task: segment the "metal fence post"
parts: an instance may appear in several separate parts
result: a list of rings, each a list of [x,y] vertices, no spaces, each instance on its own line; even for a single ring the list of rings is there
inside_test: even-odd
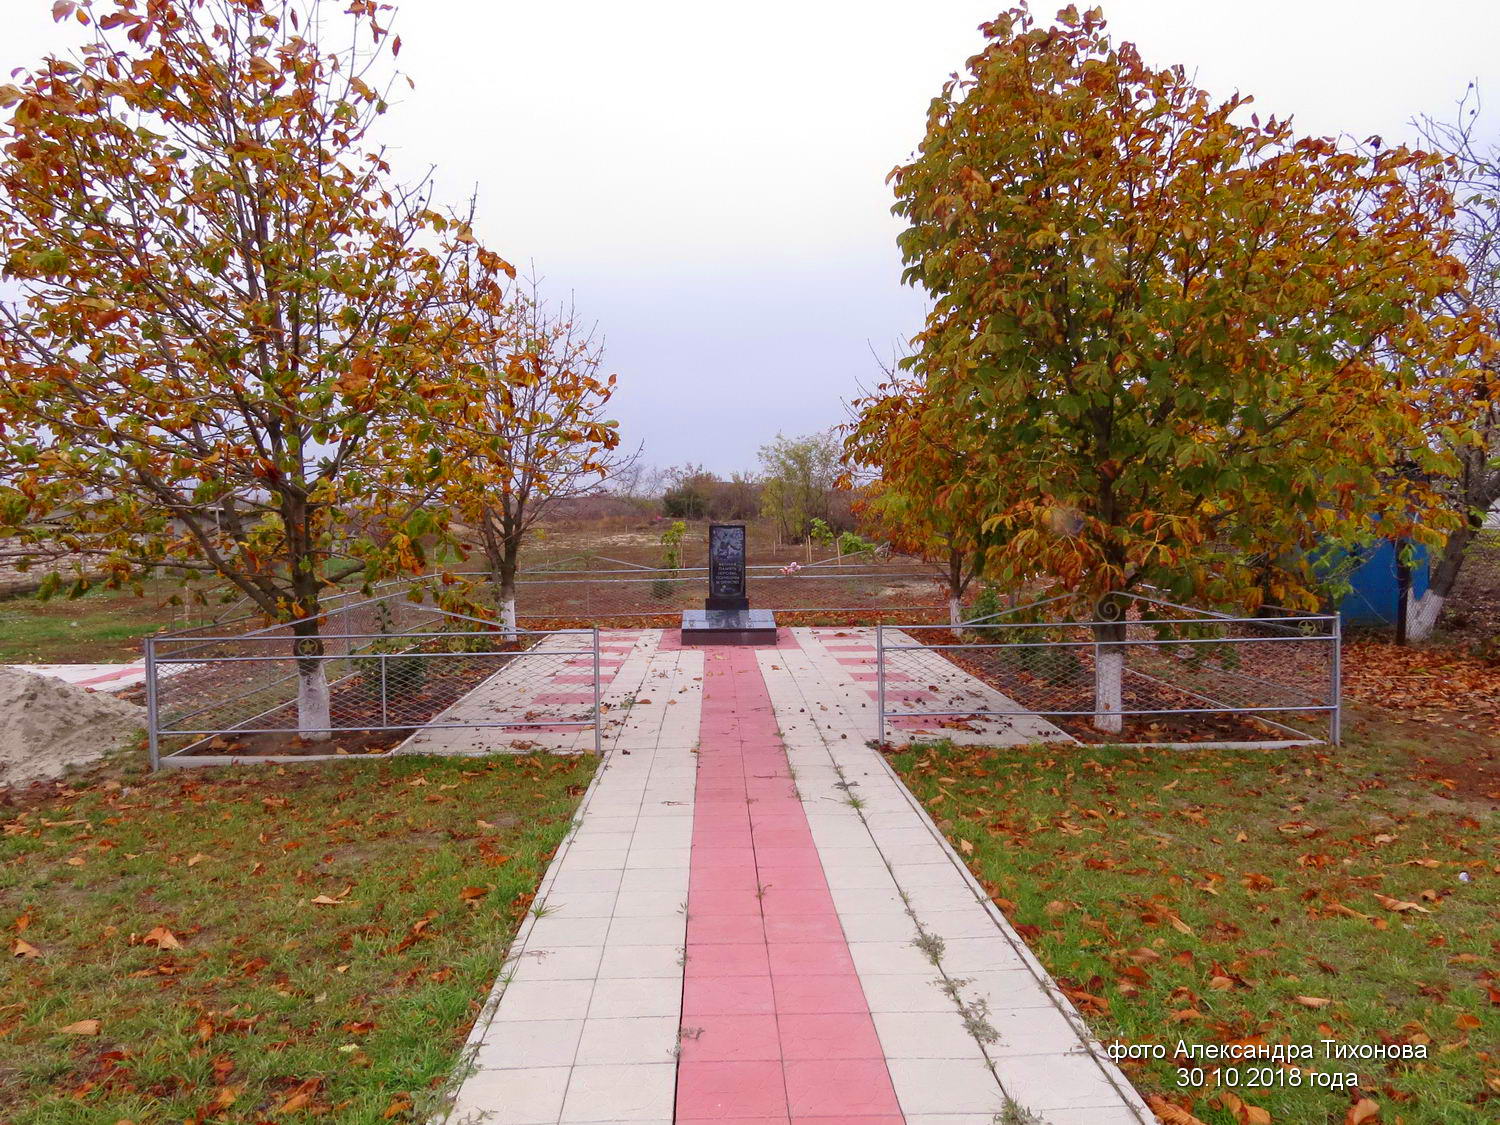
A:
[[[601,726],[602,717],[601,684],[600,629],[595,625],[592,629],[594,708],[594,756],[599,757],[602,751]]]
[[[389,726],[387,671],[387,655],[383,653],[380,656],[380,692],[382,716],[382,726]]]
[[[1332,688],[1331,697],[1332,709],[1330,719],[1330,743],[1336,746],[1341,744],[1341,662],[1342,622],[1341,615],[1336,612],[1333,617]]]
[[[160,762],[159,735],[158,731],[157,668],[155,656],[154,638],[148,635],[144,640],[149,766],[152,771],[159,769]]]
[[[878,722],[877,747],[883,747],[886,740],[885,672],[883,634],[884,625],[876,623],[877,691]]]

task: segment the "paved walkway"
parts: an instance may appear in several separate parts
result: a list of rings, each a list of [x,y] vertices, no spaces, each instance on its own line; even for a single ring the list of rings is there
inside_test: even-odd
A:
[[[527,1125],[618,1122],[895,1123],[990,1125],[1011,1101],[1052,1125],[1142,1125],[1155,1119],[1086,1033],[1082,1022],[883,760],[868,745],[875,719],[867,682],[854,676],[874,654],[867,630],[786,630],[776,648],[682,649],[673,635],[649,631],[618,639],[620,659],[607,689],[611,720],[605,758],[470,1039],[472,1066],[447,1121]]]

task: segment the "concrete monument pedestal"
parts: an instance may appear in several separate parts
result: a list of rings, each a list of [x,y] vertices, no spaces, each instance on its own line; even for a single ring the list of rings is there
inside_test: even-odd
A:
[[[709,593],[702,611],[684,611],[680,638],[684,645],[739,645],[772,644],[776,642],[777,629],[773,614],[767,610],[750,610],[746,582],[746,526],[739,524],[711,524],[709,531]]]

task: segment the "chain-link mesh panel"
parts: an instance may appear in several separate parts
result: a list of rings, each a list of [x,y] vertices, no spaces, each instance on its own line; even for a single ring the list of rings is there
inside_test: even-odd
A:
[[[1076,736],[1096,740],[1128,730],[1130,741],[1262,741],[1279,737],[1336,737],[1338,634],[1335,617],[1285,615],[1251,619],[1202,614],[1141,599],[1125,599],[1118,619],[1093,621],[1039,620],[998,620],[957,630],[920,625],[881,629],[879,673],[883,720],[938,716],[1043,716]],[[1109,715],[1119,719],[1110,732]]]
[[[516,594],[518,618],[526,623],[540,625],[556,622],[611,624],[678,617],[685,610],[702,608],[707,591],[707,570],[625,571],[563,577],[535,575],[518,580]],[[885,614],[946,613],[941,584],[928,572],[908,567],[882,569],[848,564],[796,568],[746,567],[747,594],[753,607],[783,613],[814,615],[862,614],[865,618]]]
[[[335,607],[310,624],[269,626],[240,636],[207,636],[201,630],[151,639],[148,643],[148,699],[154,736],[165,750],[175,750],[213,735],[401,731],[444,726],[481,727],[594,726],[598,691],[597,635],[593,630],[507,631],[487,620],[446,612],[415,602],[402,592]],[[478,692],[483,702],[469,704]]]

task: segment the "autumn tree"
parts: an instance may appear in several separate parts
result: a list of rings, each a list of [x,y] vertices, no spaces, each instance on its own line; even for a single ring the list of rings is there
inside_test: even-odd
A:
[[[1252,607],[1265,597],[1310,605],[1314,576],[1297,555],[1323,538],[1356,539],[1373,519],[1430,540],[1444,526],[1428,476],[1448,469],[1449,457],[1421,442],[1419,422],[1406,400],[1417,364],[1475,343],[1436,312],[1462,273],[1429,215],[1445,206],[1440,186],[1417,200],[1403,172],[1437,159],[1402,149],[1369,151],[1293,134],[1289,122],[1255,116],[1242,95],[1215,102],[1178,67],[1151,69],[1132,45],[1111,43],[1100,11],[1063,10],[1051,27],[1016,7],[983,28],[989,42],[933,101],[919,153],[893,172],[906,281],[926,287],[933,303],[908,365],[927,424],[964,451],[970,472],[1001,483],[993,495],[976,494],[982,528],[1001,542],[988,559],[989,574],[1002,581],[1046,574],[1088,604],[1108,593],[1152,584],[1183,598]],[[1099,625],[1095,725],[1120,731],[1123,625]],[[1418,473],[1392,473],[1401,456],[1417,461]]]
[[[1500,502],[1500,354],[1491,346],[1462,355],[1458,364],[1425,368],[1414,401],[1427,424],[1429,441],[1451,451],[1454,471],[1437,481],[1442,496],[1458,518],[1436,554],[1426,591],[1410,607],[1406,635],[1416,641],[1430,636],[1489,512]],[[1455,206],[1443,216],[1451,227],[1453,252],[1465,267],[1466,284],[1440,297],[1437,316],[1472,320],[1492,339],[1500,339],[1500,146],[1485,142],[1480,131],[1481,103],[1478,87],[1470,87],[1452,122],[1425,117],[1418,124],[1425,146],[1450,158],[1436,169],[1416,169],[1417,189],[1423,179],[1439,178],[1450,189]]]
[[[538,521],[557,501],[591,492],[615,469],[633,458],[619,456],[618,425],[605,415],[617,377],[602,374],[603,348],[592,329],[579,324],[574,306],[550,307],[534,282],[501,305],[484,313],[487,330],[474,350],[456,357],[470,402],[463,425],[448,432],[451,451],[447,479],[450,500],[460,515],[476,529],[505,628],[516,629],[516,578],[523,545]]]
[[[425,185],[401,189],[368,133],[387,103],[374,78],[398,47],[381,23],[383,5],[355,0],[347,8],[348,47],[320,47],[318,0],[115,0],[102,16],[89,4],[58,3],[56,13],[92,29],[76,58],[51,58],[0,91],[9,116],[0,131],[0,262],[17,295],[0,314],[0,526],[20,539],[59,541],[116,585],[155,569],[229,582],[272,621],[289,621],[296,640],[300,729],[325,738],[330,710],[318,623],[321,600],[338,572],[363,566],[367,579],[424,569],[423,538],[442,531],[443,516],[420,503],[441,470],[443,424],[463,403],[448,358],[482,330],[469,311],[497,291],[505,262],[475,248],[468,228],[432,210]]]
[[[861,480],[854,509],[863,522],[900,552],[933,561],[942,567],[947,590],[950,624],[960,624],[963,615],[962,600],[974,580],[982,573],[995,533],[984,529],[984,514],[997,486],[993,478],[972,472],[970,460],[953,435],[933,423],[933,416],[918,381],[895,370],[885,371],[886,380],[870,395],[854,401],[855,419],[847,430],[844,451],[853,479]]]
[[[840,446],[837,433],[831,430],[796,438],[779,435],[760,449],[762,513],[775,521],[781,540],[788,542],[801,542],[808,536],[815,518],[836,525],[833,499],[840,475]]]

